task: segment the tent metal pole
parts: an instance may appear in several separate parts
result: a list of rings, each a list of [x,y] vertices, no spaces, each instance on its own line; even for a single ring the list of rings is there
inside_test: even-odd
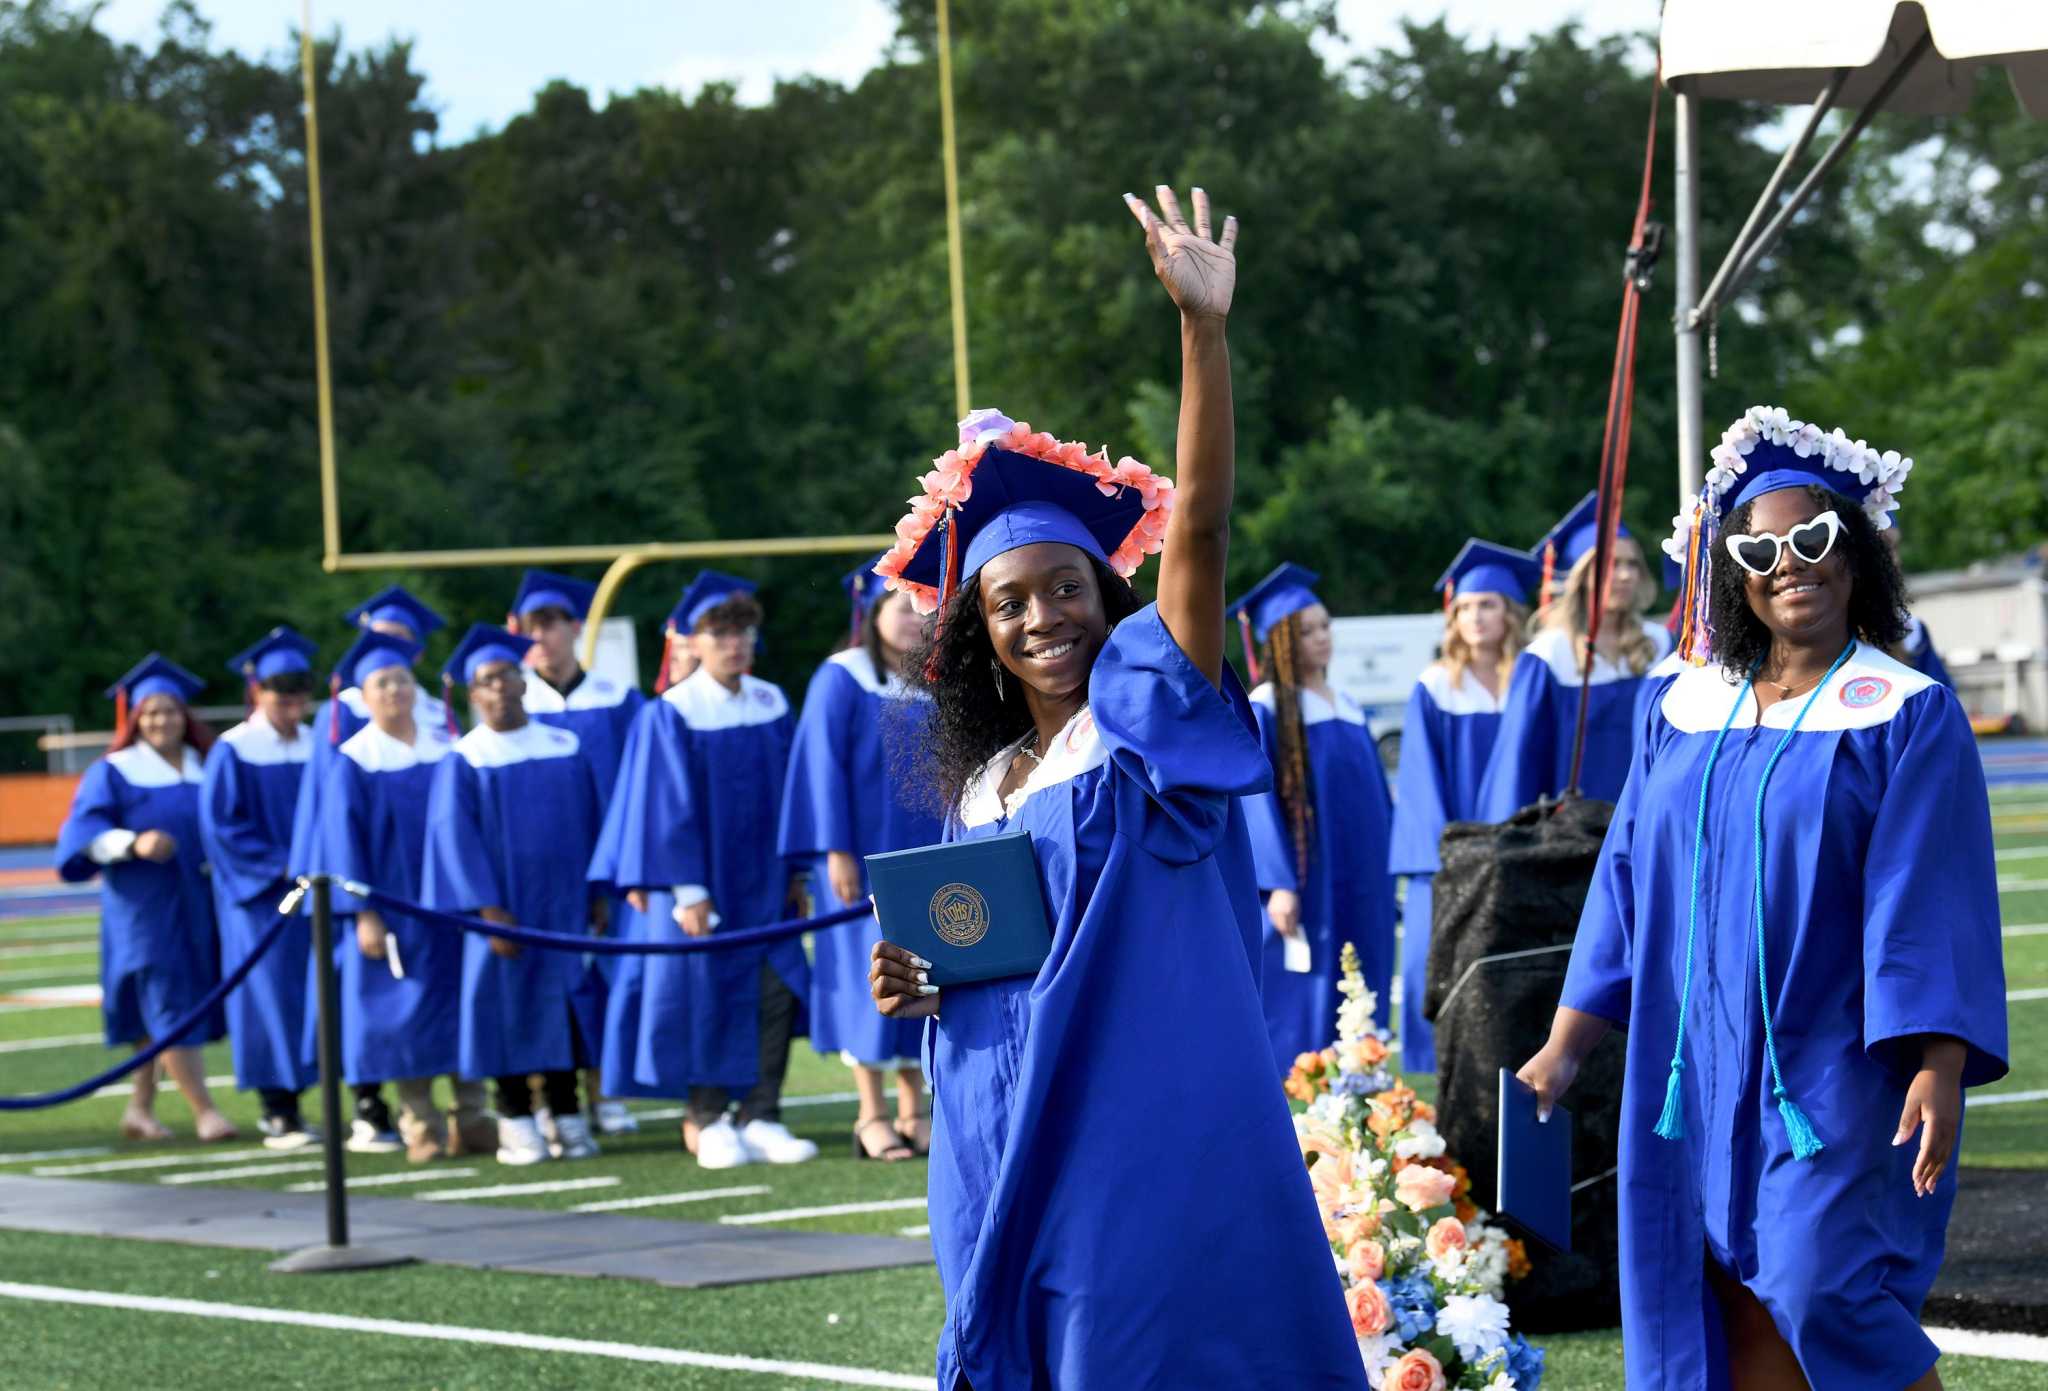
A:
[[[1677,388],[1678,506],[1682,509],[1686,498],[1698,494],[1703,481],[1703,389],[1699,317],[1693,310],[1699,291],[1698,116],[1697,101],[1685,79],[1670,83],[1675,96],[1674,233],[1676,314],[1674,318]]]

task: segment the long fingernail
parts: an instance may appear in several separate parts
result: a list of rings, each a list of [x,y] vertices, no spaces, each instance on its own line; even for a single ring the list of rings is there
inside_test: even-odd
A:
[[[913,955],[912,962],[915,966],[921,969],[928,970],[932,967],[932,963],[920,957]]]
[[[915,977],[919,984],[929,984],[929,977],[927,971],[918,970]]]
[[[939,987],[934,985],[924,984],[918,987],[918,993],[922,996],[929,996],[939,993]]]

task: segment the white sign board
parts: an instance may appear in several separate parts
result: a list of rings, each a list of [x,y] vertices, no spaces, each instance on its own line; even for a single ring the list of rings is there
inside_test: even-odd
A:
[[[1412,689],[1424,668],[1436,657],[1445,622],[1440,612],[1432,613],[1333,618],[1333,654],[1329,674],[1330,683],[1364,708],[1375,737],[1399,728]]]
[[[598,637],[593,674],[610,680],[629,689],[641,688],[635,631],[632,619],[624,617],[608,617],[603,621]]]

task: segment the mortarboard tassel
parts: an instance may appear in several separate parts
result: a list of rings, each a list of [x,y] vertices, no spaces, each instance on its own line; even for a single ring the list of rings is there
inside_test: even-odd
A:
[[[1248,612],[1240,609],[1238,615],[1248,674],[1253,685],[1259,684],[1261,677],[1251,622]]]
[[[925,676],[927,683],[936,683],[938,676],[939,638],[947,610],[953,598],[958,582],[958,567],[957,528],[953,523],[954,508],[948,507],[939,517],[938,524],[943,533],[944,557],[940,579],[939,600],[935,615],[931,654],[927,662]]]
[[[459,737],[461,732],[454,713],[453,680],[445,671],[442,678],[444,713],[444,723],[451,739]]]
[[[653,687],[654,694],[658,696],[663,694],[669,686],[672,654],[673,630],[664,627],[660,661]]]
[[[340,743],[339,724],[339,697],[341,689],[341,679],[338,671],[330,674],[330,698],[329,702],[328,739],[331,746]]]
[[[128,707],[128,695],[126,686],[116,688],[115,700],[116,714],[116,743],[121,742],[127,735],[129,730]]]
[[[253,715],[257,705],[258,682],[251,671],[246,677],[245,686],[245,715]]]
[[[1550,593],[1555,573],[1557,555],[1555,541],[1545,542],[1543,557],[1539,593],[1539,607],[1548,607],[1551,601]]]

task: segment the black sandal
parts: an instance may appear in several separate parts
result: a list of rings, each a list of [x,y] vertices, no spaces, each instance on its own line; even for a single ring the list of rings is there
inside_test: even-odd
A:
[[[877,1116],[855,1123],[851,1138],[853,1154],[856,1160],[871,1160],[889,1163],[903,1162],[915,1157],[915,1149],[897,1134],[886,1118]],[[862,1139],[864,1132],[875,1124],[883,1124],[889,1127],[894,1142],[878,1153],[871,1152]]]
[[[906,1131],[904,1120],[899,1117],[891,1123],[898,1135],[916,1157],[928,1157],[930,1150],[930,1116],[921,1115],[908,1122],[910,1129]],[[921,1139],[917,1133],[920,1126],[924,1127],[924,1134]]]

